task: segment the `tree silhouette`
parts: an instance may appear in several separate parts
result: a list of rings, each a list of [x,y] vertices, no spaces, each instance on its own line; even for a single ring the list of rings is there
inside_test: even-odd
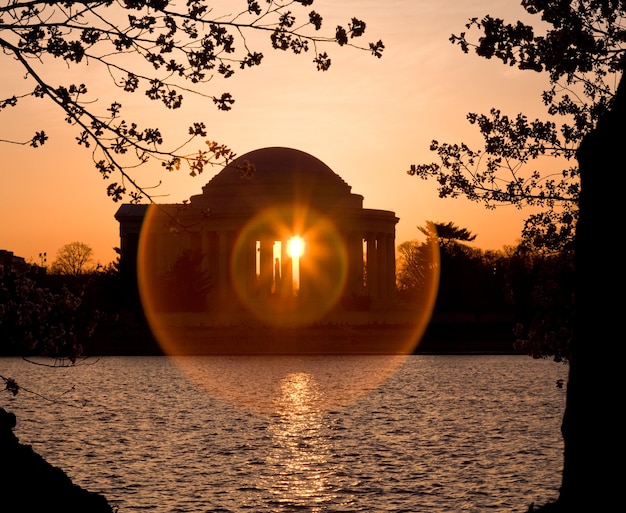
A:
[[[192,140],[207,137],[207,127],[202,120],[194,121],[187,130],[188,141],[182,145],[167,146],[160,127],[143,127],[140,119],[125,118],[121,100],[102,105],[85,81],[88,71],[96,74],[94,81],[106,77],[121,94],[142,93],[171,110],[181,108],[186,95],[198,95],[224,111],[232,109],[235,99],[229,92],[213,94],[207,88],[217,76],[226,79],[240,71],[260,65],[264,57],[258,35],[268,35],[270,48],[300,54],[314,53],[313,62],[321,72],[330,68],[331,58],[324,48],[330,45],[349,46],[370,52],[380,58],[385,45],[380,41],[364,46],[354,44],[365,33],[366,23],[354,17],[328,34],[322,33],[323,17],[314,10],[304,11],[314,0],[272,1],[238,0],[221,4],[207,0],[172,2],[168,0],[69,0],[58,2],[43,0],[10,0],[0,7],[0,46],[4,60],[17,62],[26,80],[27,90],[0,100],[0,109],[15,108],[27,100],[45,100],[54,105],[76,131],[77,144],[90,150],[96,167],[104,179],[121,176],[107,186],[107,193],[117,202],[128,195],[134,202],[151,195],[130,175],[133,169],[149,161],[156,161],[169,171],[185,166],[191,175],[201,174],[206,166],[228,164],[236,155],[225,145],[210,140],[193,151],[188,148]],[[48,134],[42,127],[27,141],[15,141],[0,134],[0,140],[38,147],[47,142]],[[56,60],[66,68],[67,83],[52,83]],[[241,171],[245,176],[254,170],[245,165]]]
[[[524,231],[525,241],[536,246],[558,248],[573,242],[580,190],[579,169],[575,162],[577,149],[585,135],[589,133],[609,109],[624,67],[624,28],[626,9],[625,3],[614,0],[579,0],[572,2],[561,2],[557,0],[526,0],[521,3],[529,14],[541,15],[542,22],[551,25],[545,33],[521,22],[509,24],[488,15],[470,20],[466,27],[483,32],[476,42],[469,40],[466,32],[451,36],[451,41],[467,53],[471,49],[484,58],[495,58],[520,69],[548,73],[549,83],[541,98],[547,110],[547,120],[530,120],[523,113],[508,115],[493,107],[488,114],[469,113],[467,117],[470,123],[477,126],[484,141],[484,149],[473,149],[463,143],[443,143],[432,141],[431,150],[439,156],[439,163],[411,165],[408,173],[423,178],[435,178],[439,183],[439,191],[442,197],[466,196],[491,208],[498,204],[507,203],[521,207],[525,205],[543,207],[541,212],[529,216]],[[561,171],[553,172],[555,156],[563,166]]]
[[[57,252],[56,260],[51,264],[51,272],[59,274],[77,275],[82,274],[90,270],[88,266],[92,260],[93,251],[91,247],[84,243],[76,241],[65,245]]]
[[[451,310],[462,311],[469,311],[479,307],[479,295],[482,289],[480,285],[482,276],[481,269],[483,264],[480,252],[476,251],[463,243],[474,241],[478,237],[465,228],[460,227],[452,222],[443,223],[439,222],[427,221],[425,226],[417,226],[418,230],[424,234],[428,240],[435,240],[439,250],[439,265],[440,271],[438,293],[435,309],[439,311]]]
[[[466,28],[482,31],[477,43],[468,40],[465,32],[450,39],[467,53],[472,47],[479,56],[498,59],[519,69],[548,73],[549,87],[541,94],[550,119],[530,121],[522,113],[510,118],[494,108],[488,115],[468,114],[469,122],[477,125],[484,139],[484,150],[472,150],[465,144],[441,144],[434,140],[430,147],[440,157],[440,163],[412,165],[409,174],[438,180],[441,197],[463,196],[491,207],[502,203],[545,207],[541,213],[528,219],[524,233],[527,243],[553,249],[557,247],[574,248],[574,329],[568,357],[569,369],[566,409],[563,421],[564,457],[562,484],[558,501],[543,507],[547,511],[614,511],[622,500],[613,454],[623,443],[623,434],[618,429],[616,393],[623,399],[621,384],[615,383],[621,371],[611,356],[616,335],[621,332],[621,301],[616,283],[624,283],[624,267],[617,256],[602,248],[597,241],[608,241],[617,228],[618,196],[624,189],[624,121],[626,117],[626,86],[623,73],[626,62],[626,3],[616,0],[523,0],[522,5],[529,14],[540,16],[544,24],[539,31],[521,22],[510,24],[490,16],[471,19]],[[554,174],[541,173],[538,161],[542,157],[557,157],[567,163],[562,172]]]
[[[34,267],[26,272],[17,272],[13,270],[0,269],[0,354],[14,356],[47,356],[64,360],[73,363],[83,354],[83,345],[92,335],[98,324],[100,313],[97,309],[85,304],[83,300],[84,286],[65,276],[60,280],[40,272]]]
[[[397,285],[400,295],[409,295],[418,291],[424,286],[428,278],[428,274],[432,271],[432,266],[437,264],[432,262],[429,249],[429,245],[415,240],[402,242],[397,249],[398,256]]]
[[[477,235],[472,234],[469,230],[457,226],[452,222],[442,223],[427,221],[426,226],[422,227],[418,226],[418,230],[424,234],[427,238],[435,236],[438,240],[439,246],[448,246],[454,243],[467,242],[472,242],[476,239]]]
[[[162,297],[157,297],[157,302],[164,311],[197,312],[210,310],[208,295],[213,287],[212,277],[207,272],[202,270],[202,255],[200,251],[183,250],[176,258],[170,267],[161,276],[162,286],[158,292]]]

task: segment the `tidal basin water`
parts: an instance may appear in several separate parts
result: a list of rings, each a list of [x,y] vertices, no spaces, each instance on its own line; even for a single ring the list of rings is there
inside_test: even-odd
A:
[[[22,391],[14,398],[5,393],[1,405],[17,415],[16,435],[83,487],[104,494],[118,512],[424,512],[526,512],[530,503],[543,504],[558,497],[563,447],[559,430],[565,403],[565,388],[556,387],[557,380],[567,380],[567,365],[522,356],[419,356],[401,357],[367,356],[337,357],[111,357],[89,360],[74,368],[46,368],[13,358],[0,358],[0,374],[15,378],[21,386],[46,398]]]

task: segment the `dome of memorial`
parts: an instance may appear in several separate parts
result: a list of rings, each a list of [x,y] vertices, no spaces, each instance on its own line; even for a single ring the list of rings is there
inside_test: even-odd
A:
[[[203,194],[191,198],[193,204],[206,206],[212,208],[234,206],[231,202],[235,201],[240,205],[250,203],[260,207],[260,203],[275,204],[299,202],[318,207],[339,206],[358,208],[362,206],[362,196],[351,193],[351,187],[327,165],[317,158],[303,151],[284,147],[268,147],[249,152],[237,158],[211,179],[203,188]]]

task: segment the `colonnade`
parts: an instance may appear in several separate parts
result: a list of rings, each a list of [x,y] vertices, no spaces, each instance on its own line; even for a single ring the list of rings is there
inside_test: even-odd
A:
[[[336,234],[318,233],[314,239],[307,238],[305,252],[299,261],[298,275],[294,277],[292,260],[287,251],[288,239],[272,230],[258,230],[254,233],[243,232],[244,223],[229,221],[206,220],[175,234],[168,227],[168,218],[149,224],[148,244],[151,249],[148,256],[155,279],[172,269],[185,250],[193,254],[203,279],[208,277],[211,283],[210,302],[229,304],[237,300],[237,295],[250,299],[266,297],[298,298],[301,302],[314,301],[341,285],[341,296],[368,297],[374,305],[395,298],[395,216],[383,217],[376,211],[368,216],[348,219],[337,227]],[[124,217],[127,222],[121,225],[122,249],[123,256],[130,254],[137,243],[140,223],[130,223],[133,218],[143,217],[144,211]],[[273,250],[278,243],[281,251]]]
[[[366,265],[366,275],[365,279],[367,295],[374,299],[389,299],[395,296],[395,234],[366,232],[365,236],[366,252],[365,251]]]
[[[324,287],[332,284],[337,280],[345,280],[344,295],[367,296],[374,300],[385,300],[395,297],[395,233],[353,231],[346,234],[343,239],[345,257],[342,261],[331,241],[320,238],[306,241],[306,248],[297,268],[298,276],[293,275],[293,261],[287,251],[288,240],[279,240],[269,233],[248,236],[245,240],[238,240],[236,230],[186,232],[179,241],[177,252],[182,247],[201,252],[201,270],[211,276],[218,297],[225,302],[232,299],[235,288],[249,297],[277,295],[284,298],[296,297],[314,300],[317,294],[324,294]],[[175,257],[162,239],[157,254],[170,261]]]

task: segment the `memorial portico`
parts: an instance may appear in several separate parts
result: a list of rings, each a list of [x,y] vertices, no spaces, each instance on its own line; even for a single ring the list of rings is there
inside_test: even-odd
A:
[[[395,227],[399,219],[390,211],[363,208],[363,196],[352,193],[348,184],[320,160],[304,152],[288,148],[272,147],[252,151],[236,159],[216,175],[203,187],[202,192],[183,204],[145,205],[123,204],[115,215],[120,224],[122,265],[138,260],[139,271],[152,280],[173,281],[186,290],[191,287],[201,295],[199,308],[238,304],[247,308],[266,298],[289,300],[300,306],[325,301],[334,293],[337,306],[346,298],[368,298],[372,305],[382,304],[395,298]],[[302,237],[305,247],[302,256],[292,258],[287,249],[292,237]],[[250,177],[241,172],[251,166],[255,169]]]

